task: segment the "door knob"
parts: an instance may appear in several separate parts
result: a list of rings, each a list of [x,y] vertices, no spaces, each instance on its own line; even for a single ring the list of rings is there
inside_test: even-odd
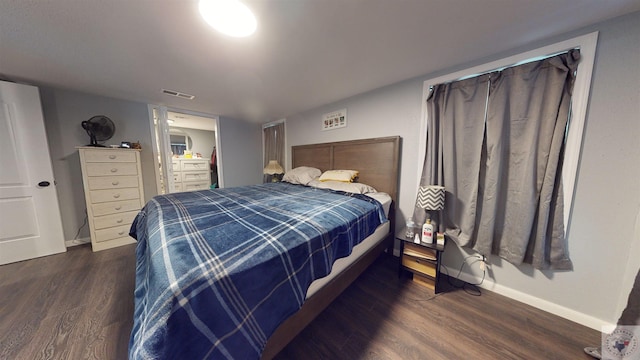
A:
[[[46,187],[50,185],[50,182],[46,181],[42,181],[38,183],[38,186],[42,187]]]

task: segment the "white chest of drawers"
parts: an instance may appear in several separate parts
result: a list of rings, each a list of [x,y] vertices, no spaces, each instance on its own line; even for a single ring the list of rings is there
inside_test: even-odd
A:
[[[86,147],[79,147],[84,189],[92,247],[94,252],[136,242],[128,234],[133,220],[144,204],[144,195],[139,150]]]
[[[211,184],[210,164],[208,159],[192,159],[174,158],[172,161],[172,165],[174,181],[174,187],[172,192],[202,190],[209,189]]]

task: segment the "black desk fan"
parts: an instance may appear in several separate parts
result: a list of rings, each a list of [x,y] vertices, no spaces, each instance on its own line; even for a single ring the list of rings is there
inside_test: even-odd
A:
[[[80,123],[90,137],[90,143],[86,146],[103,147],[105,146],[97,143],[108,140],[113,136],[115,132],[115,126],[112,120],[107,117],[103,115],[98,115]]]

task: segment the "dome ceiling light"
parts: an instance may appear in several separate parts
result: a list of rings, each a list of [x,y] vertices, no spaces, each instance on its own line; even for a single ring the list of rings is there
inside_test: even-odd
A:
[[[246,37],[254,33],[257,25],[256,18],[248,7],[239,1],[235,0],[200,0],[199,5],[199,11],[208,24],[218,31],[233,37]]]

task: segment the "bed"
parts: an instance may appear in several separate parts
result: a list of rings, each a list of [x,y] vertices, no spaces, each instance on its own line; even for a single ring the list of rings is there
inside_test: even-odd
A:
[[[311,321],[387,248],[393,247],[393,240],[400,137],[380,138],[298,146],[292,147],[292,168],[307,166],[324,170],[337,169],[358,169],[359,181],[389,195],[387,216],[381,202],[366,196],[285,183],[157,196],[145,206],[132,225],[132,236],[138,239],[134,323],[130,343],[130,358],[272,358]]]

